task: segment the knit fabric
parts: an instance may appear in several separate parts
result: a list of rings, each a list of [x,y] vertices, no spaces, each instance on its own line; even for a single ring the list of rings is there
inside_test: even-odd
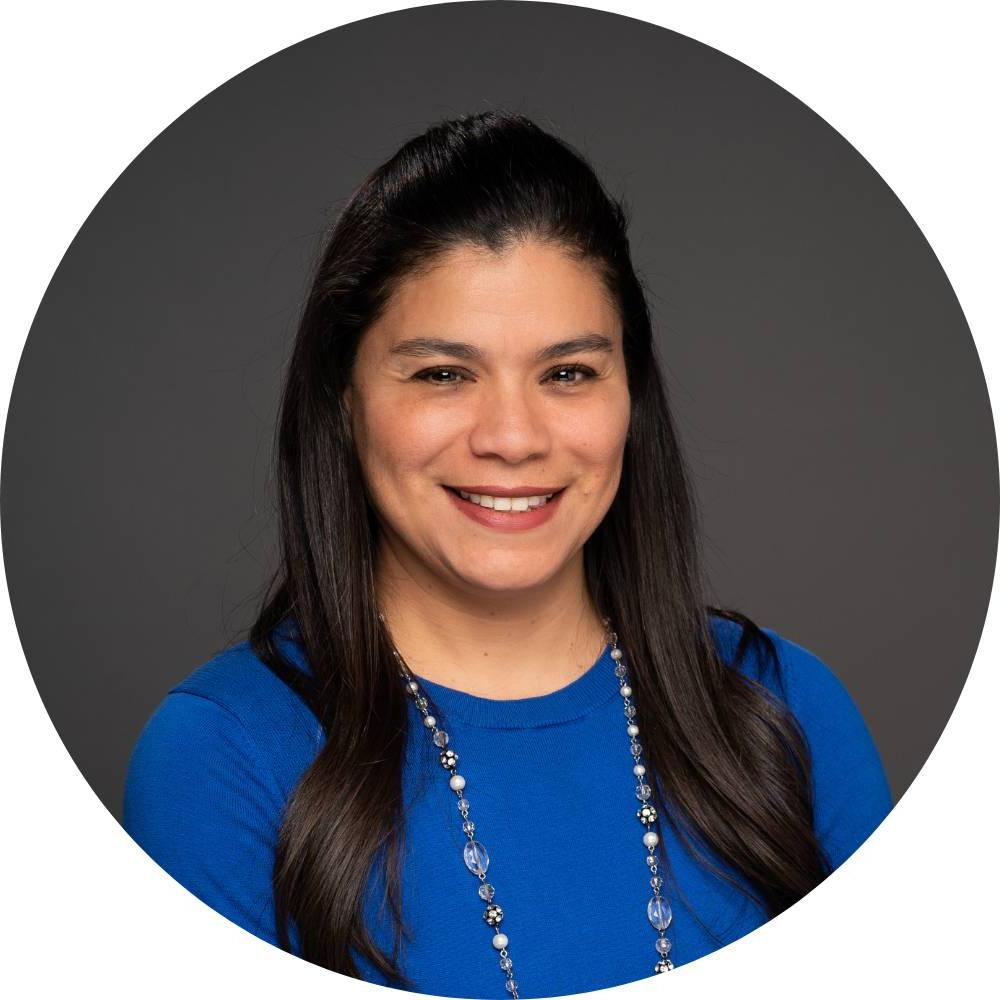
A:
[[[419,678],[460,762],[476,838],[490,851],[488,879],[495,887],[520,995],[526,999],[602,989],[654,975],[656,933],[645,915],[651,893],[625,718],[609,647],[591,667],[569,685],[543,696],[506,700],[485,699]],[[171,689],[146,724],[132,753],[125,786],[124,827],[152,859],[201,900],[254,935],[277,945],[270,877],[283,805],[324,741],[321,726],[303,702],[262,663],[244,641],[218,654]],[[508,996],[475,878],[461,860],[465,837],[454,794],[415,705],[406,705],[412,716],[403,777],[406,829],[402,884],[403,915],[413,937],[403,941],[399,962],[419,993],[475,998]],[[880,757],[862,716],[843,684],[816,655],[766,628],[778,647],[780,671],[766,671],[751,654],[739,668],[786,702],[802,727],[812,755],[816,834],[835,868],[842,864],[877,827],[893,805]],[[695,961],[766,922],[765,912],[727,881],[707,870],[669,827],[661,823],[670,875],[662,893],[673,908],[671,961],[677,966]],[[394,935],[377,876],[366,887],[366,921],[377,943],[391,954]],[[730,663],[741,626],[724,619],[711,619],[723,658]],[[308,671],[293,625],[278,630],[278,646],[301,669]],[[365,980],[387,985],[373,967],[358,959]],[[641,742],[643,718],[656,707],[636,703]]]

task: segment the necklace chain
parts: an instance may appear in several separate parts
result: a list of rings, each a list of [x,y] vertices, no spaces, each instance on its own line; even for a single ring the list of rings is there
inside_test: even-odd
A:
[[[399,673],[439,753],[440,764],[448,774],[449,787],[457,794],[457,804],[467,841],[462,851],[465,867],[479,880],[478,895],[487,904],[482,918],[493,932],[492,945],[499,955],[499,965],[506,978],[506,988],[514,1000],[519,1000],[518,985],[515,981],[508,937],[499,929],[505,913],[495,899],[495,887],[485,879],[490,860],[486,847],[475,838],[475,825],[470,818],[471,805],[465,794],[466,780],[457,770],[459,756],[449,745],[449,734],[437,725],[438,720],[428,712],[428,702],[398,650],[393,646],[393,654],[400,668]],[[639,729],[624,657],[609,619],[603,621],[622,700],[631,755],[634,761],[632,771],[639,781],[634,793],[641,804],[635,816],[645,829],[642,840],[647,852],[645,860],[653,893],[647,905],[647,918],[658,934],[654,946],[659,957],[653,968],[654,973],[667,972],[674,967],[669,956],[673,944],[664,934],[672,919],[671,907],[661,894],[664,879],[659,875],[657,849],[659,837],[652,827],[658,815],[651,802],[652,790],[646,779],[646,768],[642,761],[642,746],[638,741]],[[379,617],[385,626],[385,619],[379,611]]]

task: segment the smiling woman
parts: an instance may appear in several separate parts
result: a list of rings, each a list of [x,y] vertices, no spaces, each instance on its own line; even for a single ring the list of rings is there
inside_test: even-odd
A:
[[[278,433],[282,564],[248,639],[212,659],[171,690],[146,726],[132,756],[125,792],[125,826],[150,855],[201,899],[261,938],[338,973],[435,995],[539,997],[586,992],[669,971],[746,934],[811,891],[870,835],[892,804],[878,753],[854,703],[833,672],[810,652],[737,612],[705,605],[695,506],[655,352],[648,307],[630,258],[625,212],[575,150],[520,115],[489,112],[437,124],[408,142],[359,185],[330,235],[304,309],[285,383]]]
[[[376,586],[398,644],[425,679],[454,682],[459,662],[463,689],[510,699],[554,689],[574,678],[602,643],[601,621],[585,596],[582,548],[605,515],[619,487],[631,409],[620,318],[596,266],[550,241],[522,236],[501,252],[464,243],[438,255],[435,265],[399,282],[380,315],[362,337],[345,397],[364,478],[382,526]],[[537,634],[551,650],[559,631],[577,627],[586,645],[581,656],[541,661],[515,649],[524,612],[550,617],[550,626]],[[474,621],[497,623],[494,649],[469,646],[468,639],[483,631]],[[445,631],[444,641],[427,644],[412,620],[429,618]],[[467,621],[452,623],[455,608]],[[460,358],[461,368],[445,364]]]

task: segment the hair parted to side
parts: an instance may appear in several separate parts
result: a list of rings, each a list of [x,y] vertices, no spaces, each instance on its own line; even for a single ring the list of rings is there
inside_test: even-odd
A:
[[[595,265],[621,315],[631,412],[620,487],[607,514],[583,548],[586,577],[595,606],[614,623],[639,704],[658,708],[645,714],[642,743],[659,813],[708,868],[776,915],[813,889],[831,870],[812,829],[811,764],[803,734],[781,701],[734,668],[753,644],[772,670],[777,664],[773,641],[742,613],[705,605],[696,509],[655,352],[648,305],[631,260],[626,209],[606,192],[593,170],[573,148],[522,115],[495,110],[437,123],[405,144],[358,186],[334,225],[316,267],[286,374],[276,441],[281,561],[248,638],[256,654],[311,707],[323,726],[326,742],[286,802],[272,879],[280,946],[292,952],[292,924],[301,958],[360,979],[354,952],[371,962],[393,985],[413,989],[397,964],[404,926],[399,888],[403,835],[402,778],[408,719],[406,697],[379,614],[374,584],[378,525],[366,492],[343,398],[360,339],[402,278],[421,271],[450,249],[465,244],[500,252],[525,237],[548,241]],[[396,932],[392,955],[377,947],[364,923],[365,886],[370,876],[382,877]],[[284,659],[270,633],[289,616],[294,619],[312,677]],[[728,663],[715,644],[709,614],[740,622],[743,636]]]

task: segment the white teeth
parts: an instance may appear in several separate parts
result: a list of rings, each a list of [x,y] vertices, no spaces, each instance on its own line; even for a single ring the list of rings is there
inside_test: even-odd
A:
[[[459,494],[464,498],[483,507],[496,510],[521,512],[543,506],[554,494],[519,497],[494,497],[486,495],[471,494],[458,489]]]

